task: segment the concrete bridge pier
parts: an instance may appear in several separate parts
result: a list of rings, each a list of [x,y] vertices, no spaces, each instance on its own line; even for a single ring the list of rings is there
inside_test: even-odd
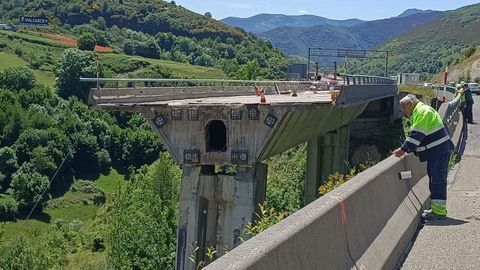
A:
[[[205,260],[207,248],[215,248],[217,258],[241,243],[240,237],[246,224],[253,221],[257,205],[265,200],[267,169],[265,164],[257,163],[250,167],[238,167],[234,175],[220,170],[213,165],[191,166],[184,166],[181,185],[179,223],[177,242],[177,248],[176,269],[183,270],[192,270],[196,269],[195,265]],[[192,262],[190,258],[194,259],[196,263]]]
[[[218,256],[240,244],[240,236],[245,225],[252,221],[257,204],[264,202],[267,167],[260,162],[309,140],[309,164],[307,182],[307,203],[316,199],[317,189],[321,179],[333,171],[342,170],[348,153],[349,123],[364,111],[369,102],[397,95],[396,83],[388,78],[345,75],[334,91],[325,91],[326,84],[319,85],[308,82],[254,81],[175,80],[125,79],[125,81],[166,83],[164,87],[141,88],[95,88],[90,91],[89,104],[98,109],[140,112],[152,123],[163,145],[170,153],[175,162],[184,167],[181,187],[176,266],[176,270],[188,270],[197,268],[190,258],[197,262],[204,261],[208,247],[215,247]],[[223,170],[217,165],[235,164],[237,169],[233,173]],[[268,97],[264,103],[258,95],[258,86],[263,86]],[[99,82],[99,78],[83,78],[87,82]],[[103,82],[120,80],[104,78]],[[312,140],[316,136],[324,136]]]
[[[318,198],[318,189],[321,184],[326,181],[329,174],[336,172],[345,173],[348,168],[347,163],[349,156],[349,147],[350,129],[348,125],[345,125],[333,131],[329,132],[323,136],[314,138],[308,141],[307,146],[307,163],[305,185],[305,204],[309,204]]]

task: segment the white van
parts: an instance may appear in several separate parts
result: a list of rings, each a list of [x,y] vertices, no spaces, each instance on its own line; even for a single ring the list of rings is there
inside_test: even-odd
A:
[[[475,94],[480,95],[480,89],[478,83],[468,83],[468,86],[472,93],[477,93]]]

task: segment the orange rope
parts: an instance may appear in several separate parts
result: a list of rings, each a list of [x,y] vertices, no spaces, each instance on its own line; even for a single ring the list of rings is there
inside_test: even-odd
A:
[[[346,224],[346,214],[345,207],[343,199],[339,196],[332,196],[330,197],[336,199],[339,203],[340,208],[341,212],[341,220],[342,224]]]

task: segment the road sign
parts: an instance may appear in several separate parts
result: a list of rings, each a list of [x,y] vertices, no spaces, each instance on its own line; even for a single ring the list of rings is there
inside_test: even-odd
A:
[[[22,16],[20,19],[21,24],[25,25],[36,26],[47,26],[49,21],[48,18],[34,17],[30,17]]]
[[[337,49],[337,57],[353,57],[351,58],[359,57],[361,58],[366,56],[366,51],[364,50],[355,50],[341,49]]]

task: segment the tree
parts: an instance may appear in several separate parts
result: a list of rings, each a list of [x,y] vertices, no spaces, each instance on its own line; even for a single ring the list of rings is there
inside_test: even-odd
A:
[[[94,178],[98,176],[99,170],[99,163],[97,155],[98,150],[98,144],[95,136],[84,134],[79,135],[79,136],[75,150],[74,160],[73,167],[76,175],[82,178]]]
[[[57,72],[56,84],[58,89],[58,92],[61,97],[66,99],[70,96],[75,96],[84,101],[85,102],[87,101],[89,89],[93,86],[91,83],[81,83],[79,79],[81,77],[96,77],[96,66],[94,53],[71,48],[73,49],[66,49],[61,58]]]
[[[278,155],[271,158],[267,161],[269,168],[267,183],[267,196],[266,200],[269,207],[272,207],[279,211],[284,211],[288,213],[292,213],[304,206],[304,182],[306,171],[306,144],[302,144],[302,145],[288,150]]]
[[[108,260],[113,269],[174,269],[175,253],[175,242],[177,226],[178,202],[180,170],[165,152],[155,163],[148,167],[145,166],[135,173],[129,181],[122,185],[114,199],[109,212],[109,227],[108,237],[112,247],[108,251]]]
[[[236,78],[242,80],[254,80],[258,78],[261,74],[261,69],[259,65],[256,61],[249,61],[238,69],[236,73]]]
[[[12,191],[12,196],[19,204],[19,206],[24,208],[24,210],[31,207],[38,202],[42,203],[48,200],[48,196],[44,195],[42,198],[43,191],[48,187],[49,181],[48,177],[41,174],[32,170],[29,164],[23,164],[20,170],[13,174],[12,177],[11,187]],[[41,210],[41,203],[39,207]]]
[[[92,51],[95,49],[96,41],[96,40],[93,34],[89,33],[85,33],[79,38],[78,43],[78,48],[81,50]]]
[[[98,158],[98,164],[100,172],[104,174],[108,174],[111,164],[111,158],[107,150],[103,149],[102,149],[96,153],[96,154]]]
[[[23,90],[21,89],[27,90],[31,90],[35,85],[35,78],[32,70],[26,67],[15,67],[13,68],[9,68],[4,71],[0,73],[0,88],[2,87],[8,89],[18,91]]]
[[[134,55],[135,53],[135,44],[132,40],[128,39],[124,42],[123,46],[123,50],[125,54],[130,55]]]
[[[15,149],[19,164],[21,164],[28,161],[31,156],[32,150],[40,146],[47,146],[49,141],[49,135],[47,130],[29,129],[25,129],[20,135],[16,141],[13,147]]]
[[[209,12],[205,12],[204,16],[208,18],[212,18],[212,14]]]
[[[122,160],[126,166],[131,165],[137,168],[145,164],[149,164],[157,159],[160,151],[160,147],[157,136],[151,129],[147,130],[141,129],[126,129],[123,134],[123,147]]]
[[[23,233],[18,233],[0,246],[0,264],[2,269],[65,269],[68,263],[68,259],[65,255],[71,251],[71,243],[69,243],[69,238],[74,232],[72,228],[60,220],[56,220],[46,232],[39,234],[38,232],[25,234]]]
[[[97,20],[97,25],[100,30],[107,30],[107,25],[106,20],[102,17],[98,17]],[[103,8],[105,8],[105,3],[108,7],[108,3],[106,2],[104,2]]]
[[[2,147],[4,148],[0,148],[0,173],[4,174],[4,178],[0,180],[0,186],[1,186],[0,190],[5,190],[9,187],[11,175],[19,168],[16,155],[15,150],[10,147]]]
[[[194,62],[195,65],[206,66],[213,66],[214,64],[214,58],[207,54],[202,54],[202,55],[196,58]]]
[[[50,177],[52,177],[57,167],[54,160],[49,154],[48,148],[44,147],[36,147],[32,152],[30,163],[35,171],[38,172],[43,175]]]

